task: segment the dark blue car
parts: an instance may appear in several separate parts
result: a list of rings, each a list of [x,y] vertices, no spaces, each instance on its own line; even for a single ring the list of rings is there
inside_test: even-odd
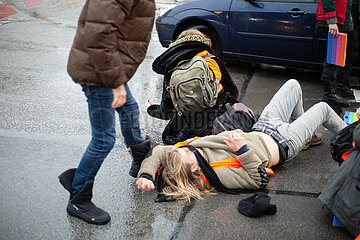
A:
[[[315,30],[315,18],[318,0],[207,0],[187,0],[165,9],[156,20],[156,27],[162,46],[167,47],[183,30],[193,28],[199,29],[211,38],[216,54],[225,60],[234,59],[308,69],[321,70],[326,54],[326,42],[327,34],[326,29]],[[360,69],[358,64],[356,70],[357,75]]]

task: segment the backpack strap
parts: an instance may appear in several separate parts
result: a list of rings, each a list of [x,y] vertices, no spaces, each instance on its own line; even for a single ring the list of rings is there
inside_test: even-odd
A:
[[[214,170],[209,164],[207,161],[195,147],[191,145],[185,145],[181,147],[187,147],[194,153],[203,172],[210,185],[220,192],[224,192],[232,194],[239,194],[243,191],[240,189],[229,189],[223,185]]]
[[[236,117],[235,110],[233,107],[230,103],[227,103],[225,104],[227,111],[224,115],[224,117],[226,117],[228,121],[233,125],[231,126],[238,126],[237,122],[239,122],[239,119],[233,119]],[[232,130],[234,129],[229,129]]]
[[[220,118],[217,118],[213,121],[216,121],[219,125],[224,131],[228,131],[227,130],[220,120],[218,119]]]

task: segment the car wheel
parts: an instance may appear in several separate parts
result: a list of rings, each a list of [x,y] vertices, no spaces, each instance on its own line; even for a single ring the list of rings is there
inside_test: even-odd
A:
[[[220,57],[221,59],[222,55],[222,51],[221,44],[219,38],[214,30],[204,25],[193,25],[189,27],[185,30],[194,29],[196,29],[200,31],[206,35],[211,40],[212,44],[211,48],[214,50],[216,56]]]

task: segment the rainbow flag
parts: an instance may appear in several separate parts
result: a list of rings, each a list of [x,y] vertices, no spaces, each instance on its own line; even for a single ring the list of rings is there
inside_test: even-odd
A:
[[[357,113],[353,112],[345,111],[343,118],[344,122],[349,125],[359,120],[359,119],[356,114]]]
[[[344,67],[345,65],[346,54],[347,40],[347,34],[343,33],[339,33],[337,37],[333,37],[329,34],[328,33],[327,56],[327,63]]]

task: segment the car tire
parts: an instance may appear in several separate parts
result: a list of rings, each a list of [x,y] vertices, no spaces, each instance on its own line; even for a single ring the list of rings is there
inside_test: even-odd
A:
[[[222,57],[222,51],[221,44],[216,32],[212,29],[211,28],[204,25],[193,25],[184,30],[196,29],[200,31],[206,35],[211,40],[212,44],[211,48],[214,50],[216,56],[220,58]]]

